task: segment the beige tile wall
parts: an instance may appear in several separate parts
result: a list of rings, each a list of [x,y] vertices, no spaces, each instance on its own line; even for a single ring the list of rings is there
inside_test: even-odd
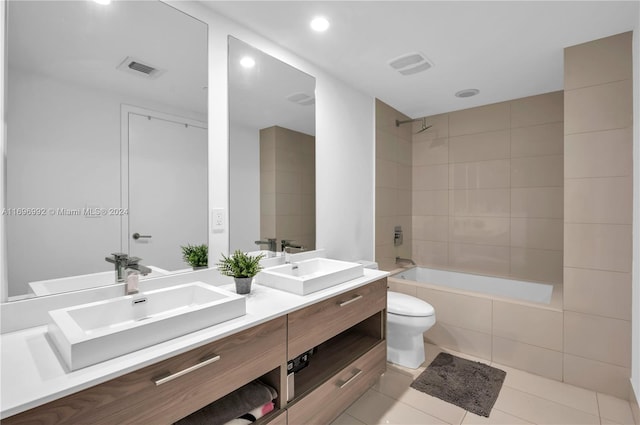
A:
[[[563,95],[561,91],[429,117],[426,122],[434,127],[413,137],[412,177],[413,181],[413,259],[420,265],[529,280],[558,283],[562,281],[563,241]],[[417,132],[421,126],[420,122],[414,124],[413,133]]]
[[[405,124],[397,127],[394,121],[410,119],[380,100],[376,100],[376,236],[376,260],[381,268],[386,269],[395,268],[395,257],[412,258],[412,183],[413,179],[411,163],[412,152],[411,135],[411,124]],[[449,170],[426,166],[422,171],[426,177],[423,181],[437,181],[440,174],[446,174]],[[394,228],[397,224],[403,227],[403,245],[394,247]],[[436,229],[435,223],[424,223],[422,228],[428,232]],[[429,183],[426,183],[425,190],[433,191]],[[446,205],[446,199],[439,202]]]
[[[551,282],[563,282],[564,310],[559,311],[472,297],[390,281],[390,289],[421,297],[435,306],[439,323],[425,334],[426,341],[623,399],[630,397],[631,291],[632,107],[631,96],[631,32],[565,49],[565,93],[558,92],[429,117],[432,130],[413,136],[412,183],[413,258],[422,265]],[[391,214],[393,207],[379,205]]]
[[[292,240],[306,249],[315,249],[315,137],[281,127],[275,126],[260,130],[261,196],[261,238],[277,238],[279,243],[282,239]]]
[[[628,397],[631,360],[631,271],[632,249],[631,241],[632,225],[632,98],[631,33],[625,33],[565,49],[565,164],[564,241],[565,251],[564,274],[564,381],[624,398]]]

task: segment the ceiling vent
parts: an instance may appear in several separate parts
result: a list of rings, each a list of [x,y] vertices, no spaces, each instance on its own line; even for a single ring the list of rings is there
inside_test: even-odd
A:
[[[315,104],[315,99],[314,97],[304,93],[300,92],[298,93],[294,93],[286,97],[286,99],[290,101],[299,105],[306,106],[312,105]]]
[[[434,66],[434,65],[424,54],[417,52],[413,52],[401,56],[388,62],[389,66],[403,75],[410,75],[425,71]]]
[[[165,71],[158,68],[150,64],[135,58],[131,57],[127,57],[116,67],[121,71],[140,76],[146,78],[151,79],[155,79],[162,75]]]

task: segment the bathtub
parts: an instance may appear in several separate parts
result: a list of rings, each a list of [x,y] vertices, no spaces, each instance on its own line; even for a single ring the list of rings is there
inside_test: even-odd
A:
[[[512,299],[535,303],[550,304],[552,299],[553,285],[549,284],[520,281],[503,278],[478,275],[419,267],[415,267],[389,276],[392,278],[428,284],[468,292],[473,292],[501,298]]]
[[[425,343],[438,347],[451,350],[562,382],[564,362],[562,291],[562,284],[547,284],[522,281],[443,270],[415,267],[416,268],[393,271],[388,280],[389,289],[417,297],[431,304],[436,311],[437,323],[424,334]]]

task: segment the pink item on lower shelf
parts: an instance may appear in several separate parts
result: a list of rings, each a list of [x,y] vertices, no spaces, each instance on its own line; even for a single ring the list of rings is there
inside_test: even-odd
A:
[[[272,402],[268,402],[270,403],[266,403],[262,408],[262,415],[265,415],[270,412],[274,410],[274,403]]]
[[[261,418],[261,417],[274,410],[274,402],[269,402],[264,405],[260,407],[254,409],[241,417],[243,418],[248,419],[254,421]]]

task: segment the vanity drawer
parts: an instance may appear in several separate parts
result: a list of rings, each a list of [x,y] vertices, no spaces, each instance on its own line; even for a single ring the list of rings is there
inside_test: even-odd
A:
[[[383,278],[364,286],[339,295],[292,313],[288,314],[288,359],[291,359],[312,348],[351,327],[377,312],[386,308],[387,279]]]
[[[386,341],[382,341],[375,347],[328,380],[288,409],[288,425],[329,424],[369,388],[373,385],[386,368]]]
[[[256,378],[283,365],[286,361],[286,319],[281,317],[144,368],[96,386],[3,420],[3,425],[23,423],[42,424],[76,424],[80,423],[101,424],[169,424],[199,409]]]

